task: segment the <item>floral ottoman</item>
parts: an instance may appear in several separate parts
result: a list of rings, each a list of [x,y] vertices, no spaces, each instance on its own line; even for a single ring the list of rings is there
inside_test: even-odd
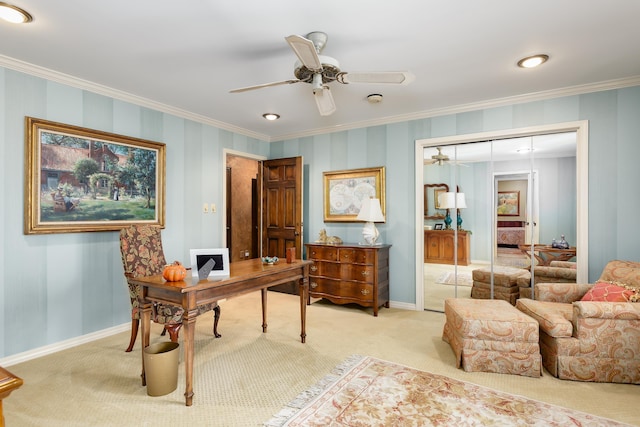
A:
[[[446,320],[443,331],[443,340],[449,343],[456,357],[456,365],[469,372],[477,371],[512,374],[534,377],[540,377],[542,368],[539,341],[539,326],[537,321],[521,312],[504,300],[481,300],[461,298],[450,298],[445,300],[445,314]]]
[[[520,295],[520,288],[518,285],[518,279],[529,280],[531,276],[528,270],[518,268],[499,266],[494,266],[493,271],[489,268],[483,268],[472,270],[473,283],[471,293],[471,298],[486,299],[492,299],[491,288],[491,277],[493,273],[493,298],[507,301],[514,306]]]

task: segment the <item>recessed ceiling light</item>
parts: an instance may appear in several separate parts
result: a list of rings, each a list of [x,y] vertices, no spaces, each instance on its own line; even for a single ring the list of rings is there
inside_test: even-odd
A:
[[[381,94],[371,94],[367,96],[367,101],[372,104],[376,104],[382,102],[383,98],[383,95]]]
[[[2,2],[0,2],[0,18],[8,22],[15,23],[27,23],[32,21],[33,17],[29,13],[18,7]]]
[[[518,61],[517,65],[522,68],[533,68],[538,66],[542,64],[548,60],[550,56],[543,54],[537,54],[539,55],[530,56],[522,59]]]
[[[280,115],[273,113],[267,113],[263,114],[263,116],[264,118],[270,121],[272,121],[276,120],[280,118]]]

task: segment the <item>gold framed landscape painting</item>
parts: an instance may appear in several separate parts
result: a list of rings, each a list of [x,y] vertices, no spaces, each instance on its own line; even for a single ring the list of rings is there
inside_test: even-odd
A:
[[[64,233],[118,230],[131,224],[141,223],[165,226],[165,144],[25,116],[25,167],[24,234]]]
[[[324,222],[355,222],[364,198],[378,198],[380,202],[382,213],[386,218],[385,187],[385,167],[379,167],[335,171],[323,173],[324,203]]]

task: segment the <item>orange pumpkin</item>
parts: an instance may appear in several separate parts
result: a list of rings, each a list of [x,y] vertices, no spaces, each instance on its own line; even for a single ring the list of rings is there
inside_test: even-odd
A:
[[[178,261],[174,261],[173,264],[167,265],[164,267],[163,274],[164,279],[168,281],[179,281],[183,280],[186,276],[187,272],[186,268]]]

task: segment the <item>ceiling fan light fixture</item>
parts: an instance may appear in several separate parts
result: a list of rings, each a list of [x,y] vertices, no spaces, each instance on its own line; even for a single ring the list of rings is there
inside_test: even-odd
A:
[[[549,56],[545,54],[539,54],[523,58],[517,62],[518,67],[523,68],[534,68],[546,62],[549,58]]]
[[[7,22],[20,24],[21,23],[27,23],[33,21],[33,17],[29,13],[22,9],[16,6],[11,5],[0,1],[0,19],[7,21]]]
[[[280,115],[275,113],[266,113],[262,115],[263,117],[264,118],[269,121],[274,121],[279,119],[280,117]]]

